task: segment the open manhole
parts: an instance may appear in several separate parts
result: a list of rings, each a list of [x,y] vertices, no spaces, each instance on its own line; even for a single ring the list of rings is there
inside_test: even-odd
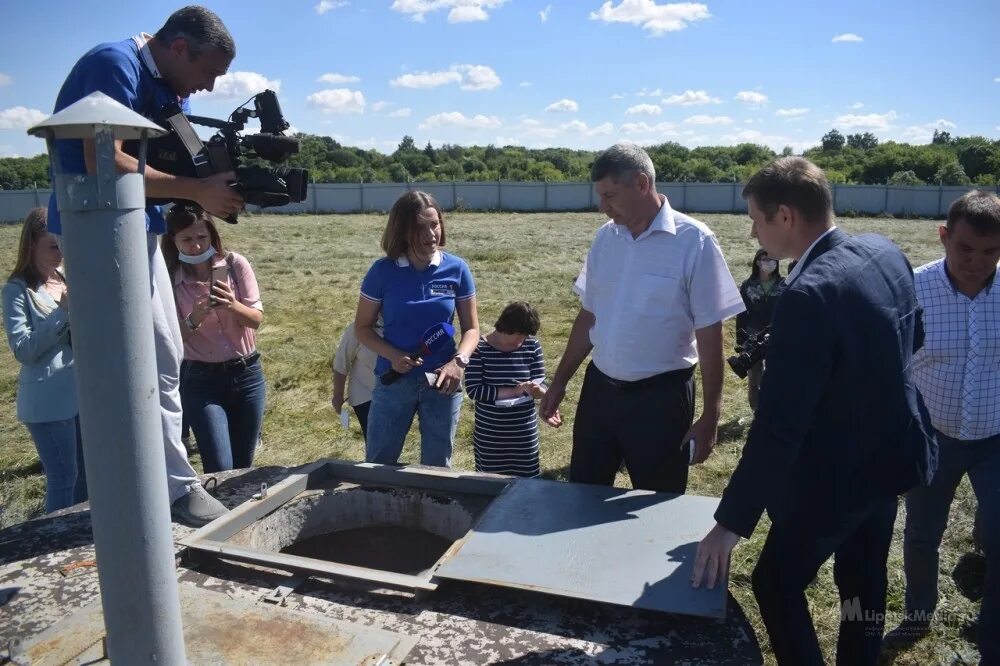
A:
[[[205,527],[183,542],[196,551],[274,568],[327,577],[352,579],[389,588],[423,592],[435,590],[434,573],[460,546],[491,502],[502,492],[512,479],[486,475],[469,475],[430,468],[400,468],[322,460]]]
[[[395,487],[331,480],[330,487],[307,490],[233,536],[228,543],[264,552],[278,553],[407,575],[423,576],[431,572],[453,544],[467,534],[491,497],[464,493],[446,493],[421,488]]]

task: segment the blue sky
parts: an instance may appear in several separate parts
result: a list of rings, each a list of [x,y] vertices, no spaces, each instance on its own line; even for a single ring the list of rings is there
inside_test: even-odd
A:
[[[287,0],[279,2],[221,0],[204,3],[219,14],[237,41],[237,57],[214,93],[193,96],[195,114],[222,117],[265,86],[277,90],[285,115],[295,130],[331,136],[343,144],[392,152],[405,134],[418,142],[600,149],[622,138],[649,144],[673,140],[688,146],[753,142],[802,151],[834,126],[846,133],[871,131],[881,138],[926,144],[935,129],[1000,138],[1000,1],[958,0],[948,3],[911,0],[808,2],[785,0],[707,0],[703,3],[669,3],[658,0]],[[25,134],[26,127],[49,114],[60,84],[75,60],[96,43],[121,39],[141,31],[154,32],[180,3],[125,0],[6,0],[0,23],[0,156],[31,156],[44,151],[44,143]]]

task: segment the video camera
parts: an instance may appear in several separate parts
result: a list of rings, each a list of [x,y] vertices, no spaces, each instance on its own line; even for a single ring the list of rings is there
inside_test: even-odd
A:
[[[151,167],[169,174],[201,178],[230,171],[236,172],[235,187],[247,203],[262,207],[280,206],[306,199],[309,173],[306,169],[281,166],[270,167],[253,164],[243,164],[245,160],[259,159],[280,164],[299,151],[300,140],[282,135],[290,126],[283,116],[275,92],[266,89],[236,109],[227,121],[198,116],[186,116],[176,102],[165,106],[156,120],[171,129],[167,135],[150,141],[147,161]],[[191,123],[214,128],[219,131],[205,143],[196,134]],[[260,133],[244,136],[240,134],[249,118],[260,120]],[[138,152],[138,141],[126,141],[123,150],[135,156]],[[173,200],[151,200],[152,203],[166,203]],[[237,218],[232,216],[225,221],[236,224]],[[251,100],[255,104],[253,109],[246,108]]]
[[[737,354],[728,358],[727,362],[734,372],[741,378],[746,378],[750,369],[765,357],[769,339],[769,327],[760,330],[749,332],[746,340],[735,348]]]

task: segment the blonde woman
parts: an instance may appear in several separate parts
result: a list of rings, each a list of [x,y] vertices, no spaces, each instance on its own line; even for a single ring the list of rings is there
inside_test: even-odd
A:
[[[61,270],[63,255],[56,237],[47,230],[47,209],[37,208],[30,211],[23,224],[15,266],[2,290],[4,326],[10,348],[20,365],[16,405],[18,418],[29,430],[45,472],[46,480],[45,512],[52,512],[86,500],[88,496],[81,443],[72,349],[70,341],[69,302],[66,281]]]

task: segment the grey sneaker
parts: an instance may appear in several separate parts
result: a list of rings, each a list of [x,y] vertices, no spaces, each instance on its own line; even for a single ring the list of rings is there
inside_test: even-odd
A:
[[[195,484],[188,493],[175,501],[171,506],[171,515],[174,520],[190,527],[201,527],[224,515],[228,510],[223,504],[209,494],[200,484]]]

